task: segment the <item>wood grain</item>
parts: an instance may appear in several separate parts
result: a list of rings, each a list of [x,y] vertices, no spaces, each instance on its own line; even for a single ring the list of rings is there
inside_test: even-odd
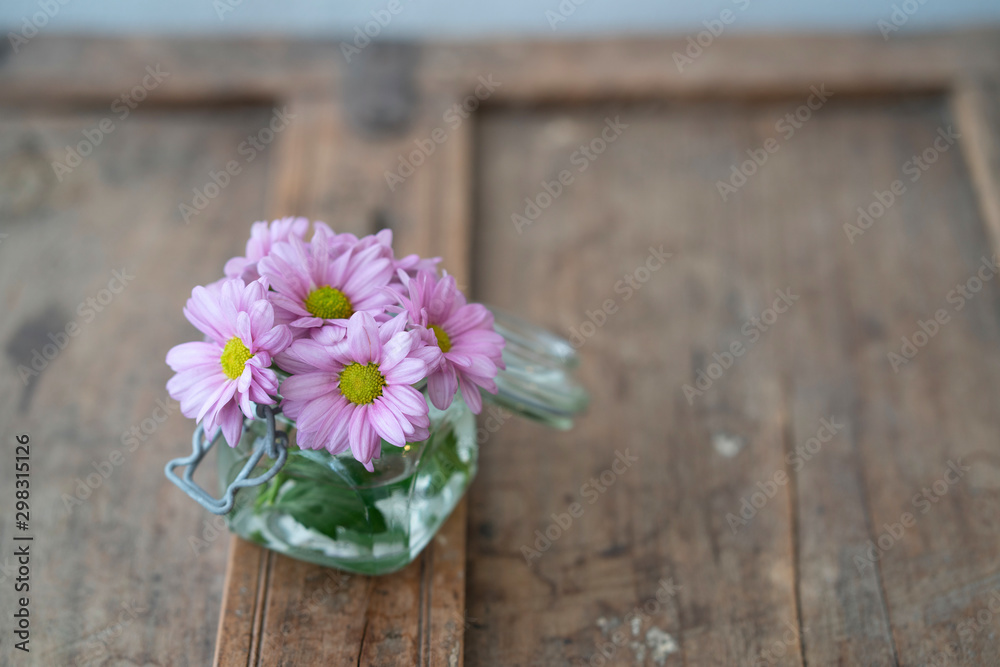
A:
[[[496,99],[533,103],[543,100],[577,102],[616,98],[643,99],[651,95],[714,98],[781,96],[797,93],[820,81],[839,90],[879,95],[889,92],[945,91],[966,80],[996,81],[1000,47],[995,30],[989,28],[945,33],[902,35],[885,41],[880,35],[722,35],[688,67],[678,68],[673,56],[688,48],[687,35],[648,37],[514,41],[447,42],[421,45],[417,94],[442,89],[464,97],[476,86],[478,77],[491,74],[505,83]],[[304,97],[317,98],[336,96],[344,78],[345,60],[337,40],[291,41],[269,38],[238,38],[221,42],[208,38],[177,39],[72,37],[41,34],[16,54],[8,52],[0,59],[0,99],[30,104],[72,99],[102,106],[142,80],[145,66],[160,63],[172,77],[150,97],[167,103],[229,104]]]
[[[975,621],[996,585],[994,506],[996,419],[981,399],[996,376],[996,300],[991,282],[929,345],[897,375],[887,356],[942,306],[952,312],[948,289],[975,276],[983,257],[992,254],[978,204],[966,173],[959,143],[939,140],[952,121],[941,98],[921,98],[892,104],[847,97],[821,110],[723,205],[714,182],[775,134],[775,124],[795,103],[657,110],[635,105],[586,113],[567,107],[535,112],[501,110],[485,117],[481,135],[480,232],[477,282],[489,300],[570,333],[610,296],[615,279],[641,262],[642,249],[663,239],[677,256],[628,303],[620,303],[582,347],[584,370],[602,411],[581,421],[580,431],[556,437],[516,424],[497,435],[497,449],[484,448],[484,471],[472,495],[469,612],[483,621],[469,635],[469,663],[588,664],[622,623],[627,632],[608,664],[645,664],[654,645],[644,644],[645,617],[630,637],[626,615],[669,573],[684,587],[672,612],[652,623],[676,638],[676,663],[815,664],[928,664],[945,658],[964,665],[996,660],[989,627]],[[518,556],[574,499],[621,438],[614,435],[621,424],[630,424],[624,443],[635,444],[646,480],[624,476],[562,537],[530,564]],[[802,299],[691,407],[674,392],[735,340],[748,344],[743,324],[766,310],[776,290],[790,290]],[[619,116],[631,127],[520,235],[510,219],[565,167],[573,149],[599,135],[602,117]],[[898,177],[908,188],[874,225],[852,244],[843,226]],[[978,478],[928,502],[918,498],[963,457],[979,461]],[[756,492],[763,505],[734,536],[725,519]],[[861,561],[879,539],[895,543],[877,562]],[[913,162],[937,141],[947,149],[935,151],[914,181]],[[980,190],[989,192],[989,161],[979,156]],[[540,490],[529,508],[520,499],[523,485]],[[908,510],[917,523],[889,538]],[[516,270],[504,259],[520,257]]]
[[[220,263],[237,251],[246,225],[262,207],[267,155],[250,164],[187,226],[177,209],[208,181],[208,171],[231,158],[244,136],[266,122],[266,109],[232,109],[221,112],[191,111],[137,113],[121,123],[86,160],[58,182],[50,165],[66,144],[79,142],[82,130],[95,128],[103,115],[85,112],[32,114],[7,111],[3,114],[2,238],[0,269],[4,313],[0,328],[6,351],[0,387],[0,419],[4,442],[12,444],[15,433],[28,433],[32,444],[32,532],[35,536],[31,586],[32,642],[30,655],[12,655],[4,638],[4,664],[209,664],[223,589],[225,534],[205,526],[206,514],[162,478],[163,461],[189,452],[191,427],[162,388],[171,373],[163,360],[169,347],[196,334],[178,314],[195,283],[215,280]],[[17,371],[73,321],[79,328],[47,366],[23,384]],[[6,580],[0,602],[5,618],[13,613],[12,585]],[[4,511],[0,539],[9,546],[14,518]],[[13,498],[13,475],[2,475],[0,491],[5,499]],[[110,286],[115,270],[135,277]],[[205,548],[193,549],[190,539],[205,539]]]
[[[681,72],[672,59],[686,37],[373,46],[356,71],[346,67],[336,41],[103,39],[41,36],[0,60],[0,232],[0,288],[7,370],[0,385],[3,437],[27,431],[36,445],[38,578],[35,664],[207,664],[214,647],[216,664],[605,664],[701,664],[990,664],[998,659],[990,597],[1000,584],[997,421],[990,404],[999,368],[996,281],[956,305],[947,298],[994,252],[1000,237],[999,38],[987,30],[921,36],[723,37]],[[611,299],[617,308],[581,347],[583,379],[595,396],[590,413],[569,434],[508,420],[483,444],[480,474],[469,495],[418,561],[398,574],[373,580],[299,563],[233,538],[226,566],[222,534],[161,476],[162,462],[185,450],[191,423],[170,416],[84,503],[66,512],[62,499],[119,448],[121,432],[152,418],[169,370],[158,360],[191,331],[176,316],[192,284],[213,279],[223,260],[238,251],[251,220],[298,213],[362,234],[389,226],[401,251],[437,254],[473,295],[569,335]],[[51,165],[156,63],[172,73],[63,183],[54,178]],[[177,210],[276,109],[288,109],[296,121],[186,226]],[[26,388],[15,371],[107,283],[119,263],[138,276]],[[777,132],[775,123],[823,84],[836,94],[733,194],[720,198],[717,183]],[[844,229],[871,202],[951,124],[960,135],[853,244]],[[575,179],[520,235],[511,220],[566,168]],[[618,114],[630,127],[583,171],[570,157]],[[887,357],[943,307],[951,317],[896,373]],[[689,403],[682,390],[737,340],[748,349]],[[773,304],[777,290],[792,290],[800,298],[751,344],[742,327]],[[673,255],[628,299],[614,287],[661,245]],[[446,137],[402,185],[390,186],[386,177],[439,127]],[[522,551],[562,517],[576,501],[584,513],[528,563]],[[447,110],[473,94],[483,77],[501,84],[457,125]],[[907,511],[916,519],[870,567],[857,565]],[[960,459],[971,469],[926,506],[915,500]],[[844,424],[827,442],[816,442],[823,420]],[[626,449],[640,460],[619,474],[614,460]],[[122,602],[139,611],[119,627]],[[818,452],[799,467],[802,448],[819,444]],[[602,474],[610,470],[614,483],[595,493]],[[189,538],[208,538],[197,556]],[[12,531],[3,517],[0,542]]]
[[[464,619],[465,509],[463,502],[417,562],[398,573],[377,578],[351,575],[269,553],[243,540],[233,538],[229,578],[220,626],[216,665],[253,664],[301,664],[312,661],[333,664],[462,664]],[[396,248],[402,253],[443,254],[447,267],[463,280],[467,273],[468,254],[452,243],[433,244],[433,239],[467,239],[467,189],[445,190],[460,183],[443,182],[432,169],[423,169],[392,198],[382,172],[394,166],[396,153],[406,147],[401,139],[386,145],[373,145],[349,125],[340,103],[304,101],[292,107],[297,121],[285,136],[272,170],[274,186],[270,205],[274,215],[302,214],[331,223],[337,230],[366,234],[387,223],[394,231]],[[462,160],[467,141],[457,137],[442,149],[441,158],[447,165]]]
[[[991,235],[993,247],[1000,248],[1000,93],[997,86],[985,81],[963,82],[956,86],[951,105],[956,122],[961,129],[963,150],[966,154],[972,182],[977,194],[983,219]]]
[[[872,326],[857,326],[853,332],[861,401],[857,406],[859,468],[867,478],[871,536],[880,549],[879,569],[900,663],[911,664],[941,662],[941,656],[957,664],[990,664],[1000,660],[991,622],[968,625],[990,602],[998,582],[996,502],[998,485],[996,451],[1000,422],[989,398],[1000,366],[997,344],[997,284],[989,280],[969,299],[952,290],[976,277],[983,258],[995,254],[960,150],[943,152],[878,223],[845,254],[847,294],[858,317]],[[892,176],[892,171],[933,145],[939,128],[949,126],[954,120],[942,104],[868,126],[868,139],[881,130],[886,143],[870,141],[873,163],[890,167],[877,180]],[[902,353],[904,336],[912,342],[939,310],[948,316],[937,332],[907,362],[893,364],[888,352]],[[898,537],[903,514],[911,513],[917,522]]]
[[[853,559],[862,554],[872,528],[868,514],[869,475],[862,465],[856,442],[863,427],[857,413],[865,399],[854,360],[857,334],[878,325],[856,313],[847,291],[844,257],[854,250],[842,226],[857,217],[853,207],[867,204],[873,188],[892,170],[881,157],[887,142],[877,131],[907,116],[906,109],[843,98],[820,111],[804,130],[790,139],[753,185],[769,199],[783,205],[769,211],[767,223],[782,254],[775,272],[801,296],[794,315],[774,328],[783,352],[781,363],[789,414],[786,467],[794,483],[789,487],[795,502],[793,519],[797,541],[798,585],[806,664],[899,665],[878,568],[857,569]],[[760,145],[772,128],[768,120],[782,116],[786,110],[777,104],[757,110],[755,128],[742,148]],[[847,173],[845,163],[864,165]],[[856,243],[872,242],[861,236]]]
[[[785,417],[774,349],[753,349],[714,391],[689,405],[679,389],[739,332],[740,320],[772,300],[777,283],[768,274],[778,251],[746,205],[733,215],[691,163],[709,165],[730,158],[731,138],[743,119],[719,104],[682,109],[639,105],[545,112],[500,112],[485,119],[481,129],[480,232],[476,284],[483,298],[569,335],[610,300],[605,321],[580,347],[583,381],[593,389],[593,408],[571,433],[553,434],[538,426],[511,422],[483,447],[483,471],[471,497],[469,613],[481,621],[469,634],[469,662],[475,664],[586,664],[611,652],[609,664],[737,664],[750,661],[797,622],[788,494],[778,494],[754,521],[754,530],[733,534],[724,516],[740,509],[741,498],[782,464]],[[510,216],[569,167],[575,179],[529,228],[517,233]],[[569,160],[578,147],[600,136],[608,117],[628,125],[621,136],[583,170]],[[521,549],[545,547],[538,536],[551,528],[574,502],[585,510],[557,541],[528,562]],[[654,272],[647,270],[651,248],[674,254]],[[799,644],[794,637],[781,664],[798,664]],[[622,278],[641,267],[646,281],[631,289]],[[720,454],[713,441],[741,449],[739,461]],[[615,457],[628,453],[639,460],[621,473]],[[656,596],[665,580],[682,587],[678,594]],[[524,498],[524,487],[537,489],[534,497]]]

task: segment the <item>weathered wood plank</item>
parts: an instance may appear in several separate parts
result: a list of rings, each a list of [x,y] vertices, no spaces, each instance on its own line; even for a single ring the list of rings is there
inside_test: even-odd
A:
[[[225,566],[224,548],[204,526],[205,513],[162,477],[163,462],[190,451],[191,424],[168,398],[164,386],[171,373],[163,360],[169,347],[197,333],[179,314],[193,284],[216,279],[223,261],[238,249],[245,223],[262,207],[267,155],[250,164],[187,226],[177,209],[208,181],[208,170],[231,158],[245,135],[267,119],[266,109],[232,109],[216,112],[136,113],[118,124],[93,152],[59,182],[49,163],[101,120],[101,113],[23,113],[7,110],[0,121],[2,137],[0,281],[5,316],[0,319],[6,366],[0,380],[0,428],[5,444],[17,433],[28,432],[32,445],[32,531],[36,537],[31,581],[32,653],[13,655],[5,638],[2,660],[37,665],[110,663],[204,665],[211,659]],[[17,366],[31,367],[33,352],[53,343],[50,334],[65,345],[26,386],[19,377]],[[3,462],[0,495],[14,498],[13,465]],[[9,546],[14,517],[6,511],[0,519],[0,541]],[[9,579],[0,603],[4,618],[13,617]],[[210,545],[193,551],[190,538],[207,538]],[[114,282],[115,270],[135,277]]]
[[[772,301],[777,285],[768,273],[777,249],[759,226],[766,218],[766,202],[728,209],[704,175],[712,167],[724,170],[743,119],[723,105],[671,106],[631,105],[596,109],[503,110],[485,115],[480,136],[477,284],[481,297],[569,335],[582,331],[582,379],[593,391],[592,408],[575,430],[561,435],[512,420],[483,447],[483,470],[471,498],[469,613],[480,621],[467,633],[470,664],[588,664],[603,650],[613,654],[608,664],[740,664],[752,660],[797,623],[788,495],[781,492],[755,520],[755,530],[733,535],[724,516],[740,510],[740,498],[778,467],[784,454],[781,388],[766,340],[730,370],[715,392],[688,403],[680,391],[739,336],[742,321]],[[574,179],[520,235],[510,219],[568,168]],[[592,162],[573,162],[574,151],[602,134],[610,117],[628,127]],[[556,519],[577,502],[585,512],[564,531]],[[794,636],[779,664],[799,664],[798,638]],[[638,459],[629,469],[615,462],[627,451]],[[588,312],[601,311],[608,300],[611,304],[588,331]],[[650,248],[673,253],[662,265]],[[539,533],[561,534],[548,548]],[[681,591],[656,595],[671,580]],[[541,553],[524,556],[525,545]]]
[[[794,315],[774,328],[783,352],[780,360],[787,389],[788,451],[785,466],[794,500],[799,592],[806,664],[899,665],[881,580],[875,567],[859,572],[853,559],[862,555],[872,534],[867,483],[871,481],[856,443],[864,426],[860,413],[866,398],[854,360],[859,337],[877,325],[854,307],[849,291],[845,256],[854,251],[842,226],[858,217],[854,207],[867,202],[875,186],[881,188],[889,170],[883,156],[896,120],[908,117],[899,104],[836,97],[787,142],[745,189],[780,205],[771,209],[769,218],[782,254],[777,270],[798,295]],[[742,150],[760,146],[790,105],[773,104],[752,112],[761,129]],[[876,290],[892,289],[888,280],[881,280]],[[857,243],[879,242],[864,236]]]
[[[472,259],[472,120],[455,127],[443,122],[444,113],[456,102],[450,95],[433,96],[433,91],[428,91],[426,119],[383,156],[382,181],[387,202],[383,222],[393,230],[395,243],[400,254],[416,253],[430,257],[442,257],[442,267],[455,277],[459,286],[469,294]],[[422,639],[419,664],[461,667],[464,663],[464,634],[469,622],[466,614],[467,500],[463,499],[421,557],[424,576],[423,593],[425,599],[421,609]],[[414,138],[436,141],[438,129],[445,132],[444,139],[436,149],[398,189],[389,188],[385,173],[399,168],[399,156],[412,151]]]
[[[992,625],[982,620],[997,586],[997,423],[989,402],[998,372],[995,286],[990,281],[895,374],[886,357],[970,277],[1000,234],[998,69],[1000,42],[992,31],[909,37],[756,37],[720,39],[683,72],[672,61],[685,38],[441,45],[370,51],[374,61],[406,52],[419,66],[402,69],[418,93],[398,136],[359,126],[336,42],[115,40],[42,36],[0,61],[2,135],[0,277],[7,315],[0,324],[10,368],[0,387],[3,437],[25,430],[46,448],[37,498],[53,511],[37,519],[50,544],[39,551],[38,663],[127,661],[207,664],[220,597],[225,596],[216,647],[218,664],[377,663],[462,664],[464,627],[469,629],[469,663],[585,664],[624,631],[610,664],[652,663],[731,664],[769,657],[774,664],[920,664],[944,657],[961,665],[997,661]],[[308,215],[360,233],[391,225],[401,251],[443,254],[446,267],[481,297],[566,333],[612,297],[620,307],[583,346],[585,380],[596,394],[593,412],[569,435],[511,421],[487,439],[469,510],[463,503],[419,561],[398,575],[372,580],[305,565],[233,539],[223,594],[221,543],[199,510],[159,477],[163,461],[185,450],[191,423],[171,416],[113,476],[67,514],[60,501],[116,448],[121,431],[150,421],[169,371],[158,359],[190,329],[176,317],[192,283],[210,281],[262,212]],[[600,128],[596,103],[616,102],[639,119],[519,236],[510,220]],[[714,183],[772,131],[775,113],[824,83],[836,97],[729,201],[720,202]],[[63,182],[53,181],[51,163],[157,62],[172,75]],[[186,226],[176,208],[235,152],[236,145],[286,103],[299,118]],[[78,301],[97,292],[123,261],[138,277],[24,389],[15,367],[72,318]],[[854,245],[840,227],[934,140],[935,126],[956,123],[962,147],[943,154]],[[679,391],[727,345],[745,339],[740,327],[788,286],[804,296],[692,406]],[[582,495],[580,485],[607,469],[622,446],[640,454],[639,468],[624,474],[529,568],[518,550]],[[640,246],[662,242],[675,255],[628,304],[612,286],[643,259]],[[401,187],[389,188],[385,175],[439,126],[448,138]],[[790,480],[734,535],[725,517],[782,469]],[[917,520],[872,567],[852,572],[855,557],[909,510]],[[840,412],[848,423],[802,470],[790,470],[786,458]],[[452,128],[443,112],[492,75],[489,111]],[[923,513],[913,499],[960,456],[973,468]],[[466,518],[470,527],[470,612],[464,614]],[[652,600],[660,604],[633,629],[625,617]],[[123,602],[137,611],[120,632],[115,626]],[[211,538],[197,558],[188,537]]]
[[[679,68],[673,55],[686,53],[687,35],[638,38],[573,39],[549,41],[484,41],[473,44],[439,43],[420,46],[421,62],[418,91],[445,88],[466,96],[489,73],[505,83],[497,99],[533,103],[542,100],[572,102],[658,96],[724,97],[796,94],[820,82],[839,90],[881,95],[891,91],[944,91],[962,79],[982,77],[996,82],[1000,43],[993,29],[895,36],[887,41],[879,35],[722,35],[689,64]],[[211,39],[148,39],[54,36],[42,34],[17,53],[8,52],[0,61],[0,99],[35,104],[65,100],[88,101],[103,107],[141,81],[147,65],[161,64],[172,76],[150,99],[188,104],[266,102],[300,96],[320,98],[339,94],[346,62],[338,41],[292,41],[269,38],[240,38],[221,42]]]
[[[1000,86],[986,81],[964,81],[955,88],[951,106],[958,126],[961,130],[961,145],[967,157],[972,182],[977,194],[983,219],[991,235],[993,248],[1000,248]]]
[[[858,125],[858,141],[831,150],[831,156],[839,162],[867,153],[868,160],[851,174],[866,206],[873,188],[884,189],[895,177],[905,181],[906,191],[867,232],[842,253],[850,303],[857,314],[854,355],[862,401],[857,405],[857,442],[870,505],[871,565],[858,561],[858,570],[878,567],[901,664],[926,664],[946,660],[952,664],[991,664],[1000,659],[992,622],[975,621],[1000,583],[1000,562],[996,552],[1000,490],[996,453],[1000,424],[993,399],[1000,366],[1000,334],[996,272],[982,263],[994,254],[958,142],[943,152],[941,137],[955,121],[941,103]],[[926,170],[912,170],[914,156],[923,156]],[[844,216],[852,215],[846,204],[841,210]]]
[[[252,664],[300,664],[311,660],[338,664],[461,664],[464,609],[465,516],[463,503],[418,561],[396,574],[372,578],[343,573],[274,555],[258,579],[265,588],[251,598],[265,607],[237,615],[225,612],[219,636],[235,638],[217,653],[217,665],[244,664],[248,649],[238,650],[248,637],[260,636],[259,652],[250,651]],[[423,168],[394,199],[385,182],[384,170],[395,167],[396,155],[411,140],[409,136],[380,145],[371,143],[346,122],[342,103],[319,101],[294,104],[295,124],[284,138],[274,170],[273,215],[298,214],[327,221],[338,230],[365,234],[388,222],[393,228],[400,253],[444,254],[448,267],[460,277],[467,275],[467,252],[455,243],[466,237],[468,189],[461,187],[467,177],[451,178],[469,144],[458,137],[441,153],[444,169]],[[232,577],[223,606],[242,610],[248,597],[235,582],[249,580],[261,563],[258,546],[234,539],[232,563],[247,573]]]
[[[274,557],[265,550],[234,535],[230,539],[229,554],[223,588],[222,604],[216,640],[214,664],[222,666],[234,665],[245,666],[248,662],[248,656],[256,653],[259,642],[260,621],[256,618],[262,608],[260,596],[264,594],[267,586],[268,560]]]

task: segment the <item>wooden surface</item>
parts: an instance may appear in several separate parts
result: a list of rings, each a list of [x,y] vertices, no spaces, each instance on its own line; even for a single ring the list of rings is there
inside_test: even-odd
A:
[[[466,514],[464,501],[417,561],[397,574],[374,578],[342,573],[275,554],[233,536],[215,660],[217,665],[250,664],[307,664],[321,656],[331,664],[461,664],[465,586],[464,575]],[[341,106],[325,102],[306,102],[295,105],[296,122],[284,139],[288,147],[273,170],[279,180],[270,205],[276,216],[288,210],[333,222],[338,230],[368,233],[383,225],[393,228],[396,247],[402,251],[443,256],[461,284],[467,281],[467,256],[449,243],[432,243],[436,235],[462,242],[468,217],[461,200],[449,201],[440,196],[443,185],[430,170],[413,179],[403,204],[410,225],[395,225],[396,216],[375,202],[364,201],[356,186],[359,180],[374,181],[381,173],[362,174],[366,165],[378,166],[386,151],[401,150],[399,146],[370,147],[350,133]],[[466,145],[458,135],[442,158],[460,159]]]
[[[5,316],[0,321],[5,352],[1,407],[5,444],[19,432],[31,438],[33,546],[31,612],[33,616],[31,654],[21,656],[4,635],[0,660],[7,664],[170,664],[172,654],[193,664],[206,664],[212,653],[223,590],[226,539],[205,531],[206,513],[163,482],[162,463],[184,449],[190,426],[163,389],[170,372],[161,362],[168,348],[196,333],[183,318],[167,316],[183,307],[186,297],[179,285],[211,281],[219,261],[238,250],[245,220],[254,218],[265,204],[266,160],[251,162],[205,213],[186,227],[175,218],[178,202],[202,182],[201,170],[231,154],[244,136],[266,120],[266,111],[151,111],[121,123],[92,156],[58,184],[49,164],[59,149],[99,122],[102,114],[76,111],[39,114],[8,109],[3,112],[3,234],[0,255]],[[72,321],[80,327],[77,334],[25,387],[17,370]],[[13,562],[13,460],[2,462],[3,565]],[[85,301],[99,298],[117,269],[135,277],[99,313]],[[13,615],[13,577],[7,577],[0,594],[5,618]],[[206,549],[193,550],[188,538],[210,538]],[[122,438],[135,426],[144,441]],[[163,400],[174,411],[168,416],[156,403]]]
[[[0,64],[0,283],[5,369],[0,386],[0,426],[12,457],[14,434],[32,437],[33,653],[15,655],[2,627],[0,664],[277,665],[590,665],[678,665],[979,665],[1000,663],[1000,562],[1000,425],[994,404],[1000,359],[997,281],[988,281],[957,310],[952,290],[970,279],[1000,240],[1000,35],[983,32],[918,37],[722,38],[681,73],[671,59],[686,39],[372,46],[347,66],[336,42],[106,40],[39,37]],[[390,226],[402,251],[438,254],[475,296],[568,335],[611,299],[610,313],[581,346],[581,375],[594,397],[575,430],[559,434],[512,418],[488,436],[470,495],[419,560],[397,575],[372,579],[298,563],[206,527],[207,515],[162,478],[162,463],[186,451],[192,424],[174,412],[130,452],[122,433],[154,417],[166,378],[165,351],[194,333],[178,314],[192,284],[213,280],[225,258],[239,251],[250,221],[286,214],[307,215],[359,233]],[[171,75],[61,182],[50,165],[110,113],[110,104],[158,63]],[[188,225],[177,210],[231,158],[244,168]],[[26,386],[16,370],[70,321],[80,322],[79,334]],[[780,147],[736,192],[721,198],[716,184],[773,136]],[[275,108],[295,118],[252,163],[236,151],[241,141],[267,124]],[[403,184],[390,190],[385,176],[440,126],[446,138]],[[897,178],[905,190],[867,230],[851,239],[844,228]],[[511,219],[565,170],[574,178],[520,234]],[[949,318],[896,373],[888,357],[942,308]],[[136,278],[86,323],[76,309],[124,268]],[[788,137],[774,124],[806,101],[812,85],[834,94]],[[456,128],[445,113],[490,76],[501,85]],[[745,351],[690,402],[683,390],[737,341]],[[915,179],[904,169],[950,126],[961,136]],[[661,247],[669,256],[627,299],[619,281]],[[578,152],[616,118],[627,127],[582,171]],[[744,332],[773,305],[778,289],[797,298],[753,340]],[[123,458],[85,499],[65,504],[116,449]],[[0,590],[0,609],[8,619],[15,606],[8,579]],[[0,515],[0,542],[10,545],[13,516]],[[12,498],[13,478],[4,462],[0,498]],[[949,463],[965,472],[937,495]],[[879,537],[889,546],[874,563],[864,558]]]

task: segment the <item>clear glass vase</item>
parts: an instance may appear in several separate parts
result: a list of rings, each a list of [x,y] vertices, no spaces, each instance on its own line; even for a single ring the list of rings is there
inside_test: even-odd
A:
[[[382,574],[396,571],[414,560],[452,512],[476,474],[478,455],[476,419],[458,394],[449,408],[441,412],[428,402],[431,422],[429,439],[400,448],[384,442],[370,473],[348,452],[334,456],[325,451],[303,450],[295,445],[295,422],[277,414],[274,426],[287,434],[287,459],[279,471],[263,485],[241,486],[226,520],[231,530],[240,536],[291,557],[362,574]],[[504,357],[506,368],[497,376],[498,394],[483,394],[483,399],[514,413],[563,430],[571,426],[574,415],[587,405],[587,393],[570,377],[578,359],[567,341],[494,309],[496,330],[506,338]],[[268,428],[264,420],[247,420],[238,447],[229,448],[220,434],[215,439],[220,487],[225,490],[231,487],[255,451],[267,450]],[[250,476],[264,475],[271,463],[262,458]]]
[[[430,438],[398,448],[383,442],[381,457],[373,461],[374,472],[367,471],[349,452],[334,456],[325,451],[303,450],[295,446],[295,423],[278,416],[278,424],[289,436],[288,459],[277,475],[264,485],[242,489],[227,520],[231,530],[244,538],[295,558],[364,574],[383,574],[403,568],[419,554],[450,514],[475,475],[478,455],[475,418],[458,395],[448,410],[442,411],[430,406]],[[263,420],[247,421],[241,441],[235,449],[218,442],[218,471],[222,488],[230,485],[267,433]]]

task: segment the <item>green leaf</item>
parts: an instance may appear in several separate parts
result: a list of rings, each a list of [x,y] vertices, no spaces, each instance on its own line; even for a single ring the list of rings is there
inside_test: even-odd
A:
[[[277,496],[270,509],[288,514],[301,524],[336,540],[338,527],[362,534],[382,532],[386,531],[386,521],[377,508],[366,505],[358,494],[345,488],[307,482],[298,482]]]
[[[427,496],[434,496],[440,493],[447,483],[457,474],[469,475],[471,464],[463,461],[458,453],[457,436],[453,428],[448,428],[447,430],[434,436],[435,440],[429,448],[432,452],[432,460],[425,468],[425,472],[436,473],[430,475],[429,488],[423,493]]]

